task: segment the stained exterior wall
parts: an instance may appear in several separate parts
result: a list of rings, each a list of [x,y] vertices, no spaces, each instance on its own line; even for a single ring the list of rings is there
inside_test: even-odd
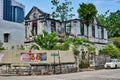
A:
[[[1,20],[0,21],[0,39],[3,44],[3,46],[7,49],[15,48],[19,47],[19,46],[24,44],[25,36],[25,26],[22,24],[12,22]],[[8,34],[8,42],[4,42],[4,34]]]
[[[69,33],[69,37],[74,37],[85,38],[92,42],[96,43],[94,44],[103,45],[101,46],[99,46],[97,50],[101,49],[102,47],[103,46],[108,42],[107,29],[105,27],[98,25],[98,22],[96,18],[94,18],[94,20],[93,24],[91,24],[87,27],[85,24],[85,23],[78,19],[74,19],[62,22],[59,21],[54,19],[48,18],[46,18],[45,13],[38,9],[39,8],[34,7],[28,14],[26,17],[27,17],[25,21],[25,24],[27,21],[28,25],[26,25],[26,27],[27,29],[25,33],[27,33],[26,44],[24,45],[28,46],[31,41],[33,41],[34,36],[31,35],[31,31],[33,26],[32,27],[32,22],[35,21],[37,21],[37,30],[38,34],[41,34],[42,32],[42,30],[46,30],[49,33],[53,32],[52,31],[52,25],[51,27],[52,22],[55,22],[55,26],[56,24],[55,28],[56,28],[55,32],[59,35],[62,34],[59,32],[63,32],[61,33],[64,34],[68,35],[68,33],[66,29],[70,28],[69,31],[70,29]],[[38,15],[42,17],[34,17],[33,13],[34,14],[36,14],[37,12],[37,16]],[[103,33],[102,31],[103,28]],[[98,55],[98,50],[97,53]]]
[[[101,43],[107,43],[107,32],[106,28],[100,26],[94,25],[95,29],[95,34],[94,32],[95,38],[92,34],[92,30],[93,32],[92,27],[94,26],[91,25],[87,27],[84,23],[84,33],[85,34],[81,35],[81,27],[80,26],[81,22],[79,21],[78,20],[75,24],[74,21],[70,21],[70,29],[71,27],[70,31],[70,35],[73,35],[77,37],[84,38],[85,38],[92,42]],[[52,30],[51,25],[51,20],[46,20],[46,22],[40,22],[40,20],[38,20],[37,23],[37,30],[38,34],[41,34],[43,29],[44,30],[45,30],[49,33],[51,33],[51,28]],[[64,27],[64,30],[66,30],[65,27],[65,23],[61,23],[63,24],[61,26],[59,22],[55,22],[56,26],[56,31],[55,31],[58,35],[59,30],[61,30],[64,32],[61,27]],[[31,35],[32,37],[30,30],[31,32],[32,26],[32,22],[27,22],[30,24],[26,26],[27,30],[26,34],[27,32],[27,37],[30,38],[29,36]],[[103,32],[103,39],[102,36],[102,27],[104,31]],[[61,29],[59,29],[60,27]],[[88,31],[87,29],[88,27]]]
[[[1,58],[0,64],[18,64],[18,65],[22,64],[20,65],[24,64],[22,65],[27,64],[37,65],[41,65],[45,64],[43,65],[48,64],[49,65],[54,63],[54,56],[51,56],[51,54],[56,53],[54,54],[58,54],[58,53],[57,49],[56,51],[54,50],[46,51],[48,50],[34,50],[33,49],[32,54],[42,53],[46,53],[47,59],[43,61],[38,60],[40,61],[25,61],[21,59],[21,53],[27,53],[30,51],[26,50],[6,50],[1,52],[0,53],[1,54],[5,55]],[[72,51],[59,51],[60,59],[61,63],[67,63],[65,64],[70,63],[75,63],[75,60],[74,55]],[[58,64],[59,64],[59,56],[56,56],[55,59],[55,63]]]

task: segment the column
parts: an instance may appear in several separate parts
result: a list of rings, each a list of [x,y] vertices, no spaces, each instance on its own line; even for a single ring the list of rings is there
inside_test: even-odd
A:
[[[98,38],[98,26],[97,25],[93,25],[95,26],[95,38]]]
[[[76,27],[76,33],[77,35],[75,36],[81,35],[80,24],[79,20],[78,22],[77,20]]]
[[[51,33],[51,21],[46,21],[46,31],[49,33]]]
[[[87,27],[85,23],[84,26],[84,36],[87,36]]]
[[[75,35],[75,26],[72,20],[71,25],[71,34]]]
[[[59,22],[56,22],[56,33],[57,33],[61,30],[60,27],[61,27]]]
[[[101,40],[102,37],[101,32],[101,27],[99,27],[98,32],[98,36]]]
[[[105,27],[104,30],[104,39],[108,39],[107,31]]]
[[[38,34],[42,34],[42,31],[46,28],[44,26],[44,22],[40,22],[40,21],[41,20],[37,21],[37,26],[38,32],[37,30]]]
[[[88,37],[92,37],[92,24],[90,24],[88,28]]]

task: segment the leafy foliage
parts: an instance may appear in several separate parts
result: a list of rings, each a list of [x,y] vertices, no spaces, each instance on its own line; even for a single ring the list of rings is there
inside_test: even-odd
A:
[[[119,48],[120,48],[120,37],[114,37],[109,39],[112,40],[115,45]]]
[[[69,48],[69,44],[67,43],[58,43],[60,44],[56,44],[54,47],[55,50],[68,50]]]
[[[80,69],[81,68],[88,68],[90,66],[89,62],[80,61],[82,62],[79,64]]]
[[[96,48],[92,45],[91,45],[87,46],[87,48],[90,55],[91,53],[95,55],[95,52]]]
[[[98,15],[98,19],[101,25],[102,24],[104,26],[106,26],[108,30],[108,36],[111,37],[119,37],[120,35],[120,16],[119,18],[120,14],[120,10],[115,11],[117,12],[110,12],[110,14],[111,15],[107,15],[109,12],[108,10],[105,14]]]
[[[73,47],[73,51],[75,56],[78,56],[80,52],[77,48]]]
[[[96,16],[97,12],[96,7],[92,4],[90,3],[88,4],[83,3],[78,6],[80,6],[78,10],[79,18],[84,21],[87,26],[89,26],[89,24],[93,23],[94,17]]]
[[[85,38],[70,38],[69,42],[70,40],[76,49],[77,47],[78,49],[78,46],[84,43],[84,42],[88,42],[87,41]]]
[[[51,0],[52,5],[53,5],[52,9],[53,9],[52,15],[50,15],[54,18],[57,18],[61,20],[62,21],[68,20],[68,19],[73,17],[75,15],[69,12],[73,11],[71,10],[74,8],[69,6],[72,5],[72,2],[65,0],[63,1],[65,2],[60,3],[60,1],[58,0]]]
[[[49,34],[49,33],[44,30],[43,29],[43,34],[41,34],[37,35],[37,36],[34,40],[37,45],[38,45],[43,49],[48,49],[46,50],[54,49],[55,44],[56,45],[58,38],[55,32]]]
[[[81,44],[82,44],[87,41],[86,39],[82,38],[72,38],[66,37],[64,41],[64,43],[59,43],[55,45],[54,49],[64,50],[68,50],[71,43],[74,47],[73,48],[73,50],[77,50],[78,46]]]
[[[120,51],[117,47],[112,44],[107,44],[105,48],[99,51],[100,54],[108,55],[112,58],[115,58],[120,57]]]
[[[109,12],[109,10],[103,14],[98,14],[98,16],[97,17],[100,24],[101,25],[107,27],[108,25],[107,21],[106,23],[107,19],[107,16]]]
[[[83,43],[88,42],[85,38],[69,38],[69,40],[73,46],[73,51],[76,56],[78,55],[80,51],[78,49],[79,45],[83,45]]]

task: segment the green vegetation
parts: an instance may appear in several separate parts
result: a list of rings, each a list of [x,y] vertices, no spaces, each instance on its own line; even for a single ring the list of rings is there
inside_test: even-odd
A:
[[[112,12],[108,13],[110,12],[108,11],[104,14],[98,15],[98,19],[101,25],[106,26],[106,27],[108,31],[108,36],[111,37],[119,37],[120,35],[120,10],[115,11],[117,12]],[[107,14],[109,13],[109,15]]]
[[[90,66],[89,62],[80,61],[82,62],[79,64],[80,69],[81,68],[86,68],[90,67]]]
[[[58,42],[58,38],[55,32],[50,33],[50,34],[47,32],[43,30],[43,34],[36,35],[38,36],[34,39],[35,43],[35,44],[32,45],[31,49],[35,49],[39,50],[41,48],[47,50],[59,50],[57,49],[62,50],[68,50],[70,46],[71,43],[73,45],[73,49],[77,49],[79,46],[79,45],[84,43],[85,42],[89,42],[87,40],[82,38],[83,39],[79,38],[73,38],[65,37],[64,42],[65,43],[60,43]]]
[[[72,45],[73,45],[73,49],[74,55],[78,56],[78,55],[80,51],[78,50],[79,46],[79,45],[83,45],[83,43],[87,42],[87,40],[83,38],[69,38],[69,42],[70,40]]]
[[[112,58],[115,58],[120,57],[120,51],[117,47],[112,44],[108,44],[104,47],[106,48],[103,48],[103,49],[99,51],[99,53],[104,55],[108,55]]]
[[[60,20],[61,21],[65,21],[73,17],[75,15],[71,13],[73,8],[74,7],[70,7],[71,4],[72,6],[72,2],[65,0],[63,1],[65,2],[61,2],[58,0],[51,0],[52,6],[53,4],[52,10],[53,8],[52,16],[51,14],[52,18],[56,18]]]
[[[114,37],[109,39],[113,41],[113,42],[116,46],[117,47],[120,49],[120,37]]]
[[[53,50],[55,45],[57,44],[58,37],[57,36],[55,32],[49,34],[49,33],[44,30],[43,29],[43,34],[41,34],[37,35],[37,36],[34,40],[37,45],[41,47],[40,48],[49,50]],[[33,46],[34,48],[35,46],[36,45]],[[36,46],[36,47],[37,47],[38,46]]]
[[[119,38],[120,34],[120,16],[119,18],[120,14],[120,10],[118,10],[115,12],[109,12],[109,9],[106,13],[105,11],[105,14],[98,15],[98,19],[101,25],[105,26],[107,28],[108,32],[108,36],[110,40],[112,40],[114,45],[110,44],[107,45],[104,49],[100,50],[100,54],[105,54],[111,56],[113,58],[120,57],[120,36]]]
[[[71,42],[67,39],[70,39],[66,37],[64,41],[64,43],[59,43],[55,45],[54,49],[56,50],[60,49],[58,50],[68,50],[69,49],[69,45]]]
[[[84,21],[87,26],[89,26],[92,22],[93,24],[94,18],[96,16],[97,12],[95,5],[94,5],[90,3],[88,4],[83,3],[81,4],[80,5],[80,6],[78,10],[79,18]]]

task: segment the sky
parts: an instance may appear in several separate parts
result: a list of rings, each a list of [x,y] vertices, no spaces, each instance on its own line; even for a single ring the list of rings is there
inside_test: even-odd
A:
[[[79,4],[84,3],[82,2],[87,3],[92,3],[96,6],[98,13],[99,14],[103,14],[108,10],[110,10],[110,12],[114,12],[118,10],[120,10],[120,0],[67,0],[69,1],[73,2],[72,3],[71,7],[75,7],[74,8],[72,12],[74,15],[75,13],[75,18],[79,18],[78,17],[77,9],[79,8]],[[47,13],[51,13],[52,11],[51,6],[52,8],[51,0],[15,0],[23,4],[24,6],[25,4],[25,15],[28,14],[28,13],[31,9],[34,5],[35,6],[42,10],[43,11]],[[59,0],[62,1],[64,0]]]

